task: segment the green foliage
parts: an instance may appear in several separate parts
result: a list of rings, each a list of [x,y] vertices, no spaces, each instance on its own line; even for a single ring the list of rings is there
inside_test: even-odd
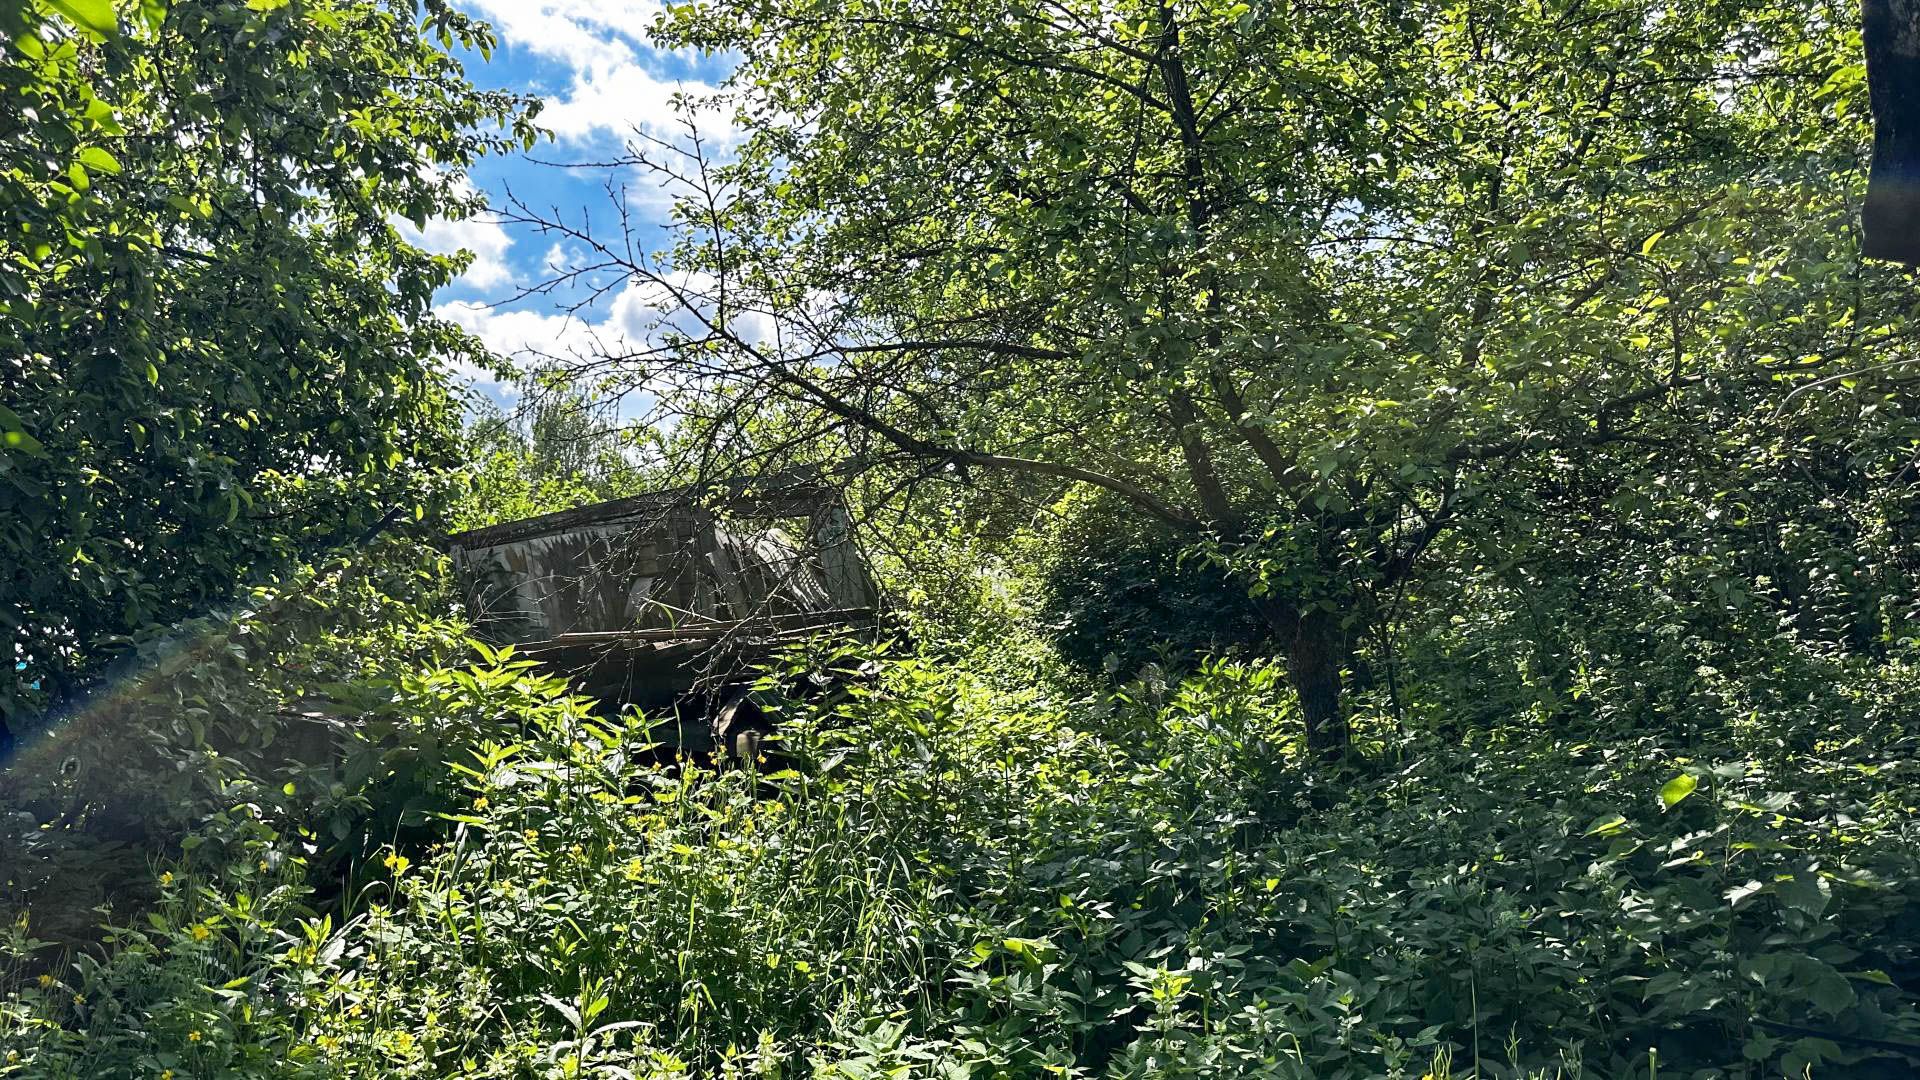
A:
[[[1717,501],[1719,513],[1657,536],[1684,559],[1709,521],[1752,528],[1711,543],[1749,553],[1781,517],[1809,525],[1859,501],[1877,509],[1855,524],[1907,520],[1912,487],[1911,276],[1861,259],[1855,235],[1868,131],[1855,13],[1824,2],[1329,5],[999,3],[931,9],[889,0],[825,7],[802,0],[717,0],[674,6],[656,28],[665,41],[741,57],[728,93],[749,133],[736,160],[690,179],[677,264],[727,282],[697,334],[646,353],[645,375],[746,404],[703,412],[714,448],[734,445],[743,410],[762,421],[763,443],[893,463],[910,478],[1013,471],[1039,483],[1094,485],[1135,514],[1187,532],[1251,591],[1290,658],[1308,712],[1339,728],[1339,668],[1366,640],[1403,631],[1410,591],[1445,587],[1476,564],[1602,556],[1652,511],[1672,525]],[[1822,512],[1823,499],[1786,478],[1802,470],[1849,472],[1859,487]],[[782,321],[771,343],[727,332],[746,313]],[[1740,514],[1747,491],[1782,514]],[[648,265],[620,265],[658,286]]]
[[[248,591],[233,609],[145,636],[105,684],[60,724],[25,741],[0,777],[0,906],[36,911],[41,935],[67,944],[94,938],[101,905],[136,908],[152,896],[146,884],[152,859],[184,852],[220,866],[232,855],[227,834],[237,812],[282,831],[310,833],[299,857],[322,880],[350,858],[421,824],[421,814],[449,794],[445,748],[494,729],[492,712],[407,675],[437,658],[467,654],[459,625],[425,615],[417,602],[445,606],[433,556],[391,541],[368,554],[294,572]]]
[[[528,135],[521,103],[465,85],[451,50],[489,48],[486,31],[440,4],[382,0],[33,1],[0,17],[0,355],[20,358],[0,406],[0,602],[18,660],[0,717],[102,675],[0,778],[0,1077],[970,1077],[1893,1078],[1920,1050],[1920,502],[1911,386],[1912,279],[1860,261],[1850,229],[1866,132],[1853,13],[1822,3],[1273,6],[1121,3],[910,10],[893,1],[718,0],[669,9],[659,27],[670,44],[737,51],[748,136],[733,161],[695,170],[711,203],[682,221],[676,269],[719,286],[627,383],[677,395],[678,425],[636,448],[583,386],[546,372],[518,432],[496,417],[459,439],[436,365],[473,345],[427,310],[459,262],[408,249],[390,221],[473,210],[458,174],[478,153]],[[397,540],[304,566],[393,506],[427,509],[454,452],[478,461],[459,524],[528,516],[721,464],[859,463],[857,491],[919,647],[879,649],[881,674],[785,706],[769,761],[667,763],[647,718],[575,698],[558,672],[467,640],[437,556]],[[868,658],[869,650],[818,640],[781,659],[767,688]],[[1356,756],[1302,754],[1316,715],[1352,720]],[[785,320],[774,343],[740,338],[752,315]]]
[[[599,502],[670,484],[670,477],[636,463],[637,455],[629,452],[629,443],[647,435],[623,430],[615,409],[597,401],[584,388],[534,377],[522,382],[527,398],[512,414],[488,403],[478,403],[467,426],[465,455],[472,464],[470,483],[452,513],[456,528],[475,528]]]
[[[158,900],[96,949],[46,969],[17,930],[13,984],[0,1009],[0,1048],[19,1075],[618,1075],[1411,1077],[1425,1075],[1643,1076],[1651,1055],[1675,1076],[1904,1076],[1902,1059],[1856,1041],[1920,1042],[1915,733],[1906,712],[1798,749],[1778,725],[1737,723],[1711,741],[1505,726],[1461,741],[1390,737],[1381,765],[1333,784],[1297,755],[1273,666],[1211,663],[1187,681],[1074,701],[1006,689],[908,657],[833,703],[792,706],[780,761],[761,774],[648,765],[649,726],[637,716],[596,714],[511,654],[482,653],[472,667],[435,664],[388,682],[393,708],[441,734],[419,748],[445,782],[435,833],[354,860],[348,890],[322,911],[299,824],[246,800],[195,827],[203,842],[153,884]],[[793,673],[843,661],[818,653],[792,659]],[[1883,673],[1895,693],[1914,693],[1905,667]]]
[[[532,137],[519,99],[470,87],[450,49],[490,49],[488,32],[437,0],[305,0],[282,4],[187,0],[125,4],[31,1],[0,15],[0,298],[0,351],[10,358],[0,420],[0,636],[9,660],[0,673],[0,722],[13,722],[64,698],[124,649],[134,631],[208,611],[250,574],[319,556],[399,506],[409,510],[437,499],[435,470],[450,463],[460,412],[440,373],[446,362],[478,357],[475,342],[430,313],[431,297],[463,264],[401,243],[392,222],[473,212],[461,171],[482,152]]]
[[[1187,544],[1180,534],[1116,511],[1104,499],[1068,506],[1066,523],[1051,531],[1050,560],[1039,572],[1045,582],[1040,616],[1052,629],[1055,642],[1067,659],[1085,671],[1132,674],[1151,661],[1186,668],[1200,658],[1273,645],[1273,628],[1260,616],[1246,584]]]

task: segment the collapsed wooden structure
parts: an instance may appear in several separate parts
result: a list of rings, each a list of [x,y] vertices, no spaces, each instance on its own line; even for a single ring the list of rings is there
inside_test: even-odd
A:
[[[697,696],[711,714],[737,689],[742,671],[783,645],[824,628],[874,626],[876,590],[854,543],[851,519],[841,491],[812,477],[787,478],[655,492],[460,533],[446,542],[471,616],[480,635],[564,671],[579,690],[612,707],[632,703],[653,709]],[[704,741],[690,724],[678,740],[688,745]]]

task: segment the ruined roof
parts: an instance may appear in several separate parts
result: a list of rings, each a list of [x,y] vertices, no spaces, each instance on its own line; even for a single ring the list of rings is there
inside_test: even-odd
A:
[[[459,533],[446,541],[476,630],[489,639],[554,654],[585,649],[658,652],[740,638],[768,639],[808,628],[871,622],[877,595],[855,546],[850,516],[840,492],[810,476],[770,481],[738,482],[649,493]]]
[[[564,532],[581,527],[659,521],[672,514],[700,509],[750,517],[804,517],[834,505],[844,505],[841,492],[810,473],[762,479],[740,478],[722,482],[665,489],[475,529],[448,536],[447,545],[473,549]]]

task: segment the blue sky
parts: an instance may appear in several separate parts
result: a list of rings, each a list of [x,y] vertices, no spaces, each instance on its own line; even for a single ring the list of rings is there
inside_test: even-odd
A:
[[[666,134],[678,128],[671,98],[677,93],[709,95],[728,70],[725,59],[677,54],[649,46],[645,32],[662,6],[661,0],[461,0],[460,7],[492,23],[500,42],[490,62],[475,54],[466,58],[468,75],[477,85],[536,94],[546,102],[538,122],[554,134],[529,154],[491,158],[476,167],[471,180],[501,207],[509,191],[542,210],[555,209],[571,218],[590,211],[596,221],[610,220],[612,207],[605,186],[609,179],[629,187],[627,201],[637,221],[659,222],[665,210],[663,195],[640,175],[559,168],[538,162],[605,160],[619,153],[636,128]],[[548,238],[483,217],[460,222],[431,221],[423,233],[405,229],[414,241],[438,251],[471,250],[476,258],[466,273],[437,297],[437,310],[476,333],[498,353],[509,356],[532,349],[559,354],[588,348],[595,334],[607,339],[642,332],[649,313],[637,293],[617,292],[591,310],[571,318],[557,310],[554,296],[512,301],[518,291],[551,276],[551,266],[567,264],[568,253]],[[514,389],[478,372],[461,372],[498,401],[511,402]],[[702,129],[724,137],[717,114],[702,114]]]

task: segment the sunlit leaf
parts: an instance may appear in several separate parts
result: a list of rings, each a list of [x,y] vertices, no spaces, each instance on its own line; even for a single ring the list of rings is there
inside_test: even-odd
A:
[[[1692,794],[1698,785],[1698,779],[1691,774],[1683,772],[1675,776],[1664,784],[1660,790],[1659,796],[1664,808],[1671,808]]]
[[[45,0],[51,8],[85,30],[102,37],[113,33],[117,27],[117,20],[111,0]]]

